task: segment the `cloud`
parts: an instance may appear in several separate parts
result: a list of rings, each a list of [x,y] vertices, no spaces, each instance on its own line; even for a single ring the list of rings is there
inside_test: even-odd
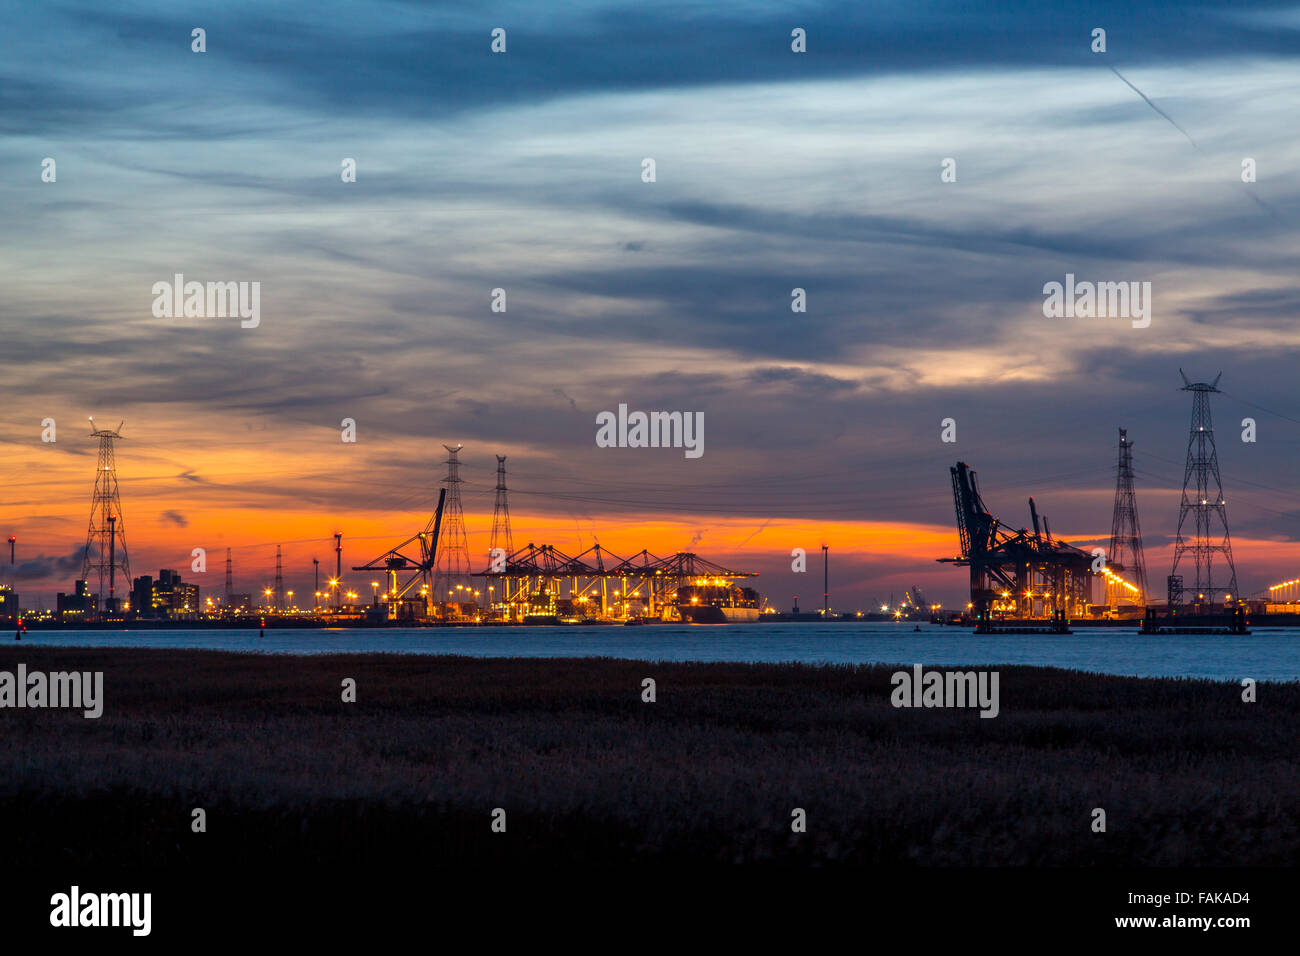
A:
[[[70,579],[70,576],[80,576],[86,551],[84,547],[62,556],[42,556],[19,563],[13,570],[13,576],[19,581],[25,580]],[[97,557],[97,551],[92,546],[91,551],[92,559]]]
[[[319,526],[426,506],[442,473],[439,441],[465,440],[466,505],[492,509],[494,453],[509,453],[515,507],[607,523],[668,514],[697,529],[725,515],[754,526],[786,515],[828,522],[889,517],[937,527],[953,522],[947,469],[959,455],[981,469],[990,502],[1010,517],[1033,492],[1062,533],[1100,534],[1108,527],[1116,426],[1127,425],[1147,468],[1137,494],[1153,540],[1175,521],[1189,408],[1176,367],[1225,368],[1221,423],[1256,414],[1265,423],[1256,447],[1222,440],[1220,454],[1235,522],[1265,529],[1271,509],[1286,512],[1294,425],[1246,403],[1289,414],[1300,338],[1295,218],[1300,191],[1282,172],[1300,163],[1291,92],[1300,37],[1273,3],[1248,4],[1239,17],[1179,4],[967,3],[692,8],[609,3],[374,4],[362,20],[352,6],[328,2],[308,13],[239,0],[207,14],[209,54],[189,52],[190,14],[164,5],[13,7],[0,43],[0,244],[11,267],[2,326],[11,387],[0,437],[15,466],[40,478],[10,482],[5,515],[37,524],[55,552],[83,536],[91,440],[61,429],[57,446],[33,447],[32,422],[128,419],[118,459],[133,549],[173,547],[132,520],[147,505],[173,527],[276,541],[274,527],[230,527],[217,517],[242,509]],[[580,410],[619,404],[704,411],[708,423],[706,456],[604,454]],[[1069,272],[1093,279],[1151,279],[1156,299],[1152,328],[1042,318],[1041,287]],[[149,287],[173,275],[263,282],[263,325],[151,317]],[[1196,137],[1196,152],[1111,75],[1112,62]],[[1087,51],[1091,23],[1111,31],[1108,59]],[[489,54],[487,29],[508,25],[509,54]],[[809,54],[789,52],[793,21],[808,29]],[[958,447],[938,443],[938,422],[958,419]],[[1261,181],[1240,184],[1239,161],[1257,155]],[[38,182],[42,156],[59,159],[58,184]],[[509,289],[509,313],[489,312],[490,289]],[[358,445],[339,442],[341,417],[359,421]],[[358,158],[358,182],[339,181],[341,157]],[[639,182],[642,157],[658,159],[659,182]],[[944,156],[958,158],[958,182],[939,183]],[[808,290],[808,313],[789,311],[794,286]],[[1253,474],[1272,489],[1233,486]],[[1277,212],[1266,218],[1240,190]]]

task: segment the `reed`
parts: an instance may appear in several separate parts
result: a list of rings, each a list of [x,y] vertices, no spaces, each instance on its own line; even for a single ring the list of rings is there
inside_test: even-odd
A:
[[[849,863],[887,866],[1030,865],[1109,866],[1294,865],[1300,856],[1300,684],[1261,684],[1258,703],[1244,704],[1237,685],[1195,680],[1135,679],[1026,667],[1001,667],[1001,713],[990,721],[972,710],[901,710],[889,705],[891,667],[642,662],[608,659],[490,659],[390,655],[264,656],[202,651],[48,648],[0,647],[0,668],[104,671],[104,714],[96,721],[68,711],[0,710],[0,819],[7,820],[6,859],[13,866],[60,862],[100,866],[247,865],[270,858],[327,865],[472,865],[490,863]],[[491,833],[490,814],[498,806],[507,811],[507,833]],[[194,807],[207,811],[208,833],[189,830]],[[1107,833],[1089,829],[1094,807],[1106,809]],[[791,832],[792,809],[807,811],[807,833]],[[357,703],[341,701],[343,678],[357,680]],[[657,702],[641,701],[644,677],[657,681]]]

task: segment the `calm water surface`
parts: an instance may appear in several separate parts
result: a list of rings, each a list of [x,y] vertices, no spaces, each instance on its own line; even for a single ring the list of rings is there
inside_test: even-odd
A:
[[[489,657],[576,657],[593,656],[672,661],[707,661],[922,664],[927,665],[1039,665],[1131,676],[1175,676],[1222,679],[1300,680],[1300,629],[1258,629],[1250,636],[1141,636],[1135,628],[1080,628],[1072,635],[975,635],[968,629],[940,626],[885,623],[782,623],[709,626],[671,625],[431,628],[423,629],[267,629],[263,638],[256,629],[28,632],[23,644],[54,646],[190,648],[280,654],[379,652],[406,654],[450,654]]]

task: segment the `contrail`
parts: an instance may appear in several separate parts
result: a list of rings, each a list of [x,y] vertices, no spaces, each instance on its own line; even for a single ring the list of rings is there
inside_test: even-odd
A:
[[[1276,213],[1271,205],[1258,198],[1253,191],[1243,185],[1247,195],[1251,199],[1262,209],[1270,215],[1276,217]]]
[[[1135,92],[1156,112],[1183,134],[1195,149],[1201,150],[1195,141],[1175,120],[1162,110],[1144,93],[1125,77],[1114,67],[1109,66],[1113,73]],[[1245,193],[1251,200],[1270,216],[1277,217],[1274,209],[1267,203],[1258,197],[1253,190],[1246,188]]]
[[[1144,93],[1119,72],[1115,67],[1111,66],[1111,71],[1143,99],[1152,109],[1165,119],[1187,138],[1192,145],[1199,150],[1199,147],[1189,134],[1175,120],[1162,110]]]
[[[764,530],[770,524],[772,519],[767,519],[753,532],[746,538],[734,547],[740,547],[747,543]]]

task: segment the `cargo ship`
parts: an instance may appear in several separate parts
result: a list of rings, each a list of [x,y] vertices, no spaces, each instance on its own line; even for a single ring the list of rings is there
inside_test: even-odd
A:
[[[717,624],[758,621],[765,600],[753,589],[732,584],[684,585],[677,590],[677,609],[683,622],[694,624]]]

